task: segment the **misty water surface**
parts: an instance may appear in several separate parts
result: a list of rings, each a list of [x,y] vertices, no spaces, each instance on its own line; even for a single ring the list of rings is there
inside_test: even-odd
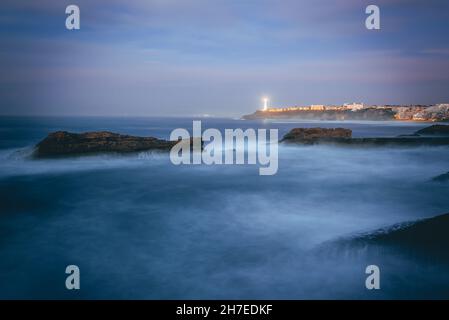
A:
[[[72,131],[103,130],[167,138],[173,127],[191,128],[191,119],[43,118],[2,118],[0,153],[0,298],[139,298],[162,299],[209,298],[365,298],[448,297],[449,267],[430,261],[417,260],[400,252],[381,252],[375,255],[358,252],[323,253],[317,250],[322,244],[338,238],[404,221],[434,216],[448,211],[449,185],[429,181],[433,177],[449,170],[449,149],[445,147],[421,148],[348,148],[325,146],[280,146],[279,170],[275,176],[258,176],[258,166],[173,166],[165,154],[155,154],[116,156],[104,155],[54,160],[32,160],[28,158],[32,146],[49,132],[62,129]],[[204,126],[222,128],[251,127],[280,128],[280,137],[291,128],[319,126],[352,128],[355,136],[392,136],[411,133],[426,125],[406,123],[328,123],[255,122],[221,119],[207,119]],[[365,289],[365,266],[378,263],[382,270],[382,290],[372,292]],[[76,263],[81,269],[81,291],[65,290],[65,266]]]

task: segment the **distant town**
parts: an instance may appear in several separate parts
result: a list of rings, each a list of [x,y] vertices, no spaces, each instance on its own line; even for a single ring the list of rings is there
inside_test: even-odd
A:
[[[321,105],[321,104],[306,106],[272,107],[268,107],[268,100],[264,98],[264,105],[262,109],[257,111],[252,114],[243,116],[243,119],[290,119],[319,120],[387,120],[410,121],[423,121],[430,122],[449,121],[449,104],[423,105],[366,105],[362,103],[346,103],[342,105]]]

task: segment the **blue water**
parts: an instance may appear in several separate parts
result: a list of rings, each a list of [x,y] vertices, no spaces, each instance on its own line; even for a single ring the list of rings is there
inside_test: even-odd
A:
[[[279,172],[273,176],[258,176],[258,166],[240,165],[217,165],[173,166],[167,154],[151,153],[144,155],[103,155],[52,160],[33,160],[29,158],[33,146],[50,132],[58,130],[74,131],[105,130],[135,135],[167,138],[173,128],[191,128],[193,119],[181,118],[23,118],[1,117],[0,125],[0,298],[126,298],[149,299],[226,298],[306,299],[311,298],[444,298],[449,296],[449,267],[430,261],[417,261],[400,253],[372,256],[348,252],[335,256],[316,254],[315,249],[326,241],[396,223],[449,212],[449,186],[430,182],[431,177],[449,171],[449,148],[347,148],[327,146],[279,146]],[[350,127],[356,137],[389,136],[412,133],[427,124],[388,122],[272,122],[203,118],[203,128],[278,128],[280,137],[293,127]],[[372,291],[365,290],[365,266],[378,263],[382,271],[382,290]],[[81,271],[81,291],[65,290],[65,266],[77,264]]]

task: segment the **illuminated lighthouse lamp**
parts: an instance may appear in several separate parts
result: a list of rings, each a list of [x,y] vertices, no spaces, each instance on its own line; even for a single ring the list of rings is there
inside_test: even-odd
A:
[[[268,97],[264,97],[262,98],[263,104],[263,111],[267,111],[268,109],[268,101],[269,101]]]

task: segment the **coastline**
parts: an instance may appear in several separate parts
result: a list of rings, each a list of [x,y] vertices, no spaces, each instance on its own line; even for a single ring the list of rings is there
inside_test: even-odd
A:
[[[242,116],[243,119],[295,119],[306,120],[310,119],[323,120],[356,120],[361,121],[365,120],[380,121],[390,120],[397,121],[402,121],[406,120],[432,122],[445,121],[449,121],[449,104],[425,105],[414,105],[410,106],[404,105],[365,106],[364,104],[347,104],[339,106],[318,105],[289,107],[283,108],[265,108],[246,115]]]

